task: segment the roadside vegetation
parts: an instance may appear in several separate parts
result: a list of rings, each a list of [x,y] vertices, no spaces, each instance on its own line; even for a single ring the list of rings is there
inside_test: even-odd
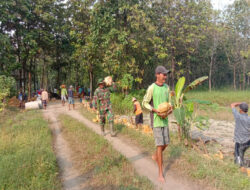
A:
[[[171,132],[171,143],[165,153],[164,158],[166,158],[164,163],[165,167],[171,167],[171,169],[177,170],[178,173],[185,175],[202,183],[218,189],[225,190],[248,190],[250,187],[250,181],[246,174],[241,173],[239,167],[236,166],[233,161],[233,155],[225,155],[222,160],[217,156],[215,156],[218,150],[217,143],[211,143],[205,146],[209,153],[205,154],[202,148],[194,149],[185,146],[180,144],[178,140],[178,136],[176,132]],[[154,143],[154,139],[152,135],[149,135],[133,129],[129,128],[122,124],[116,124],[115,126],[120,135],[145,151],[150,155],[155,151]],[[95,114],[88,112],[84,107],[80,111],[84,116],[91,120],[95,118]]]
[[[108,141],[104,139],[95,133],[78,121],[66,115],[62,115],[59,117],[61,122],[63,135],[65,139],[69,142],[71,149],[75,152],[74,159],[75,164],[77,165],[81,172],[87,179],[87,186],[93,189],[108,190],[112,189],[127,190],[137,190],[141,189],[146,190],[154,189],[154,187],[149,180],[144,177],[140,177],[126,158],[112,148]]]
[[[195,107],[196,114],[206,116],[210,119],[222,120],[229,121],[233,121],[233,117],[230,105],[233,102],[247,102],[250,106],[250,90],[242,91],[235,91],[227,89],[222,90],[217,90],[210,92],[206,91],[208,90],[200,91],[195,90],[187,93],[185,95],[189,99],[203,100],[210,101],[212,104],[208,106],[206,105],[201,105],[197,108]],[[123,115],[132,115],[133,110],[132,97],[136,97],[141,103],[143,98],[145,94],[145,89],[133,91],[127,95],[120,93],[115,93],[111,95],[112,108],[116,114]]]
[[[61,190],[61,184],[58,175],[58,168],[56,162],[56,158],[53,152],[52,145],[52,137],[48,126],[48,122],[43,119],[40,111],[28,111],[26,112],[17,110],[13,108],[11,109],[7,109],[0,113],[0,190],[42,190],[46,189],[55,190]]]

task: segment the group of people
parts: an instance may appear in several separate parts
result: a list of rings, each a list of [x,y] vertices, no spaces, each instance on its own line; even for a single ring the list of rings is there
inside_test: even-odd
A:
[[[166,84],[166,80],[170,71],[163,66],[157,66],[155,70],[155,74],[156,80],[148,88],[142,102],[142,106],[146,109],[150,111],[151,124],[155,141],[156,150],[154,154],[152,155],[152,159],[157,163],[158,167],[158,179],[160,182],[164,182],[163,169],[163,152],[167,147],[170,142],[169,127],[168,117],[162,117],[162,115],[157,109],[160,104],[169,101],[170,87]],[[231,105],[233,114],[236,122],[235,127],[234,137],[235,143],[235,162],[242,166],[244,163],[244,153],[250,145],[250,118],[247,113],[248,111],[248,105],[245,103],[232,103]],[[104,124],[105,126],[106,116],[109,123],[112,138],[115,136],[114,125],[114,115],[112,109],[110,98],[110,93],[116,90],[116,86],[113,81],[111,86],[106,85],[103,79],[98,79],[98,88],[94,91],[93,107],[99,111],[101,131],[102,135],[105,135]],[[132,100],[134,105],[135,121],[136,125],[136,129],[140,128],[140,127],[143,122],[143,115],[141,106],[138,100],[134,97]],[[168,111],[167,115],[171,114],[173,110],[173,106]],[[239,112],[235,109],[239,105]]]

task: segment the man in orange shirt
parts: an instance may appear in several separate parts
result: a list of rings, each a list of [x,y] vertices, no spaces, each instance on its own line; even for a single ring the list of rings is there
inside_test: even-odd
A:
[[[135,119],[136,126],[136,130],[139,130],[143,123],[143,115],[141,106],[139,102],[134,96],[132,99],[132,101],[134,105],[134,112],[136,116]]]

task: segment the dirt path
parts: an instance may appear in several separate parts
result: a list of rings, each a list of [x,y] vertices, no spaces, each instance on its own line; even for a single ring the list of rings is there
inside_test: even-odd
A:
[[[54,149],[56,153],[56,157],[59,165],[61,178],[63,187],[64,190],[87,190],[87,188],[85,188],[86,184],[85,185],[86,178],[80,175],[82,174],[73,166],[72,153],[68,145],[68,144],[63,137],[61,133],[61,130],[60,125],[57,119],[57,116],[65,111],[65,108],[62,108],[59,104],[57,105],[49,106],[49,108],[45,111],[43,111],[45,118],[47,118],[50,122],[51,123],[50,127],[52,131],[54,139]]]
[[[55,137],[55,149],[57,156],[60,168],[61,168],[63,185],[66,190],[84,189],[84,183],[85,179],[84,176],[81,176],[77,169],[74,168],[73,163],[71,156],[71,151],[68,147],[67,142],[65,141],[60,133],[60,127],[56,117],[60,114],[67,114],[83,123],[88,127],[98,134],[100,134],[100,130],[98,125],[88,120],[75,110],[68,111],[67,107],[63,107],[59,104],[55,104],[49,106],[47,110],[44,113],[45,117],[50,119],[53,122],[51,128]],[[156,163],[151,160],[149,155],[146,154],[134,146],[132,146],[119,138],[120,137],[111,137],[108,133],[104,138],[108,140],[115,149],[128,158],[138,173],[138,174],[142,176],[146,176],[156,187],[156,189],[162,189],[185,190],[194,190],[207,189],[191,182],[186,179],[182,178],[169,169],[169,164],[165,168],[165,174],[166,184],[160,184],[157,180],[158,171]]]

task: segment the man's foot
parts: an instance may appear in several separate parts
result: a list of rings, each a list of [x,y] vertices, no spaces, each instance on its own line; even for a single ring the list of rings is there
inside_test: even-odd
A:
[[[165,180],[163,176],[159,176],[158,181],[162,183],[165,183]]]

